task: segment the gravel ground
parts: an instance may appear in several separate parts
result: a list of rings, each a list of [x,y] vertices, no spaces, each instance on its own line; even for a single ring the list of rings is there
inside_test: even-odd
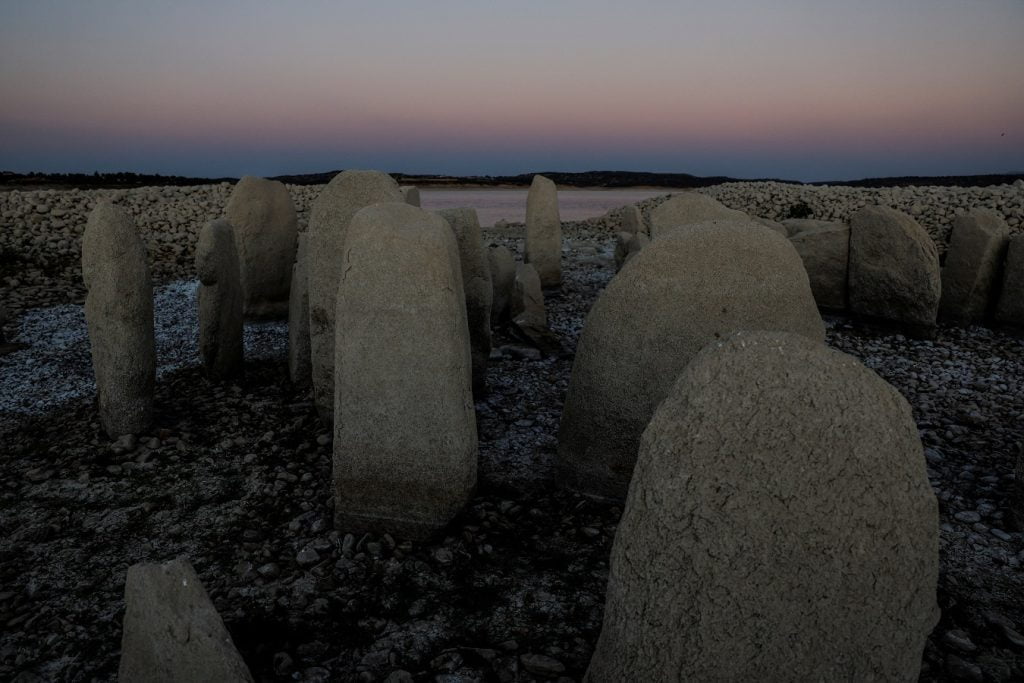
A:
[[[455,681],[478,680],[525,681],[581,678],[599,633],[610,545],[622,509],[564,493],[550,479],[559,416],[571,369],[571,353],[535,360],[513,340],[499,331],[489,376],[490,395],[478,403],[481,466],[479,490],[461,515],[430,543],[331,529],[331,445],[307,394],[286,382],[285,333],[281,325],[248,329],[247,346],[262,356],[248,358],[245,377],[233,385],[210,384],[195,363],[194,284],[178,283],[160,289],[161,365],[155,428],[138,439],[112,443],[101,435],[88,386],[88,355],[78,309],[67,307],[31,312],[18,329],[19,338],[40,346],[2,358],[4,383],[11,372],[28,372],[32,397],[13,404],[3,384],[0,482],[0,680],[111,680],[117,669],[124,574],[131,563],[189,556],[257,680],[408,680]],[[1014,451],[1024,438],[1024,341],[982,328],[940,328],[936,340],[916,341],[830,318],[827,342],[862,359],[910,399],[925,445],[931,482],[940,500],[941,532],[940,621],[926,649],[921,680],[1021,680],[1024,676],[1024,542],[1008,511]],[[572,244],[563,290],[548,300],[552,328],[572,351],[586,312],[612,273],[608,235],[569,225],[565,234]],[[519,248],[518,230],[486,232],[491,239]]]

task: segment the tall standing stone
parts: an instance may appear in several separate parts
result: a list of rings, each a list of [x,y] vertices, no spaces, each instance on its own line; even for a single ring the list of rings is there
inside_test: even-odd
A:
[[[398,185],[390,176],[382,172],[353,170],[340,173],[330,181],[311,206],[307,235],[309,255],[309,293],[311,362],[314,402],[321,419],[328,424],[333,419],[335,314],[337,289],[342,269],[345,239],[350,221],[357,211],[372,204],[383,202],[403,202],[403,197]]]
[[[233,228],[240,261],[245,317],[250,318],[284,317],[287,311],[292,264],[295,257],[297,230],[297,216],[291,196],[283,183],[246,175],[235,185],[225,210],[227,219]]]
[[[688,191],[674,195],[650,211],[650,239],[654,240],[684,226],[710,221],[732,221],[749,222],[753,220],[744,212],[728,208],[713,198],[700,193]]]
[[[921,443],[909,405],[898,392],[853,358],[793,334],[753,332],[710,343],[684,370],[643,433],[636,469],[612,551],[603,628],[585,680],[591,682],[694,680],[917,681],[925,641],[937,621],[938,529],[937,502],[928,481]]]
[[[504,246],[492,246],[487,251],[489,270],[491,277],[493,294],[492,298],[491,321],[492,326],[496,326],[505,322],[510,318],[510,307],[513,295],[516,266],[514,257],[509,249]]]
[[[222,621],[190,563],[183,557],[163,564],[136,564],[129,567],[125,587],[125,609],[118,680],[124,683],[147,682],[178,682],[239,683],[253,680]]]
[[[471,380],[470,343],[457,244],[447,223],[438,216],[408,205],[391,203],[367,207],[352,218],[337,296],[337,336],[335,348],[334,487],[336,529],[384,532],[412,538],[425,538],[442,527],[464,506],[476,483],[477,443]]]
[[[469,208],[446,209],[436,213],[448,222],[455,236],[458,247],[471,345],[472,357],[473,391],[477,397],[482,397],[486,392],[487,365],[491,349],[491,310],[493,299],[493,291],[490,272],[481,237],[481,230],[475,209]]]
[[[755,223],[711,222],[687,226],[651,241],[608,285],[589,312],[577,348],[559,433],[558,457],[563,480],[576,489],[596,496],[620,498],[625,495],[636,457],[640,434],[684,367],[705,344],[739,330],[761,329],[797,332],[817,342],[824,342],[824,326],[817,309],[799,256],[787,239]]]
[[[292,267],[292,281],[290,289],[289,316],[288,322],[289,332],[288,358],[290,379],[294,384],[302,386],[309,384],[311,380],[310,338],[309,325],[308,250],[306,233],[301,233],[298,238],[298,245],[295,263]]]
[[[124,210],[105,200],[100,200],[90,214],[82,240],[82,269],[86,290],[85,313],[97,388],[100,421],[105,432],[112,437],[143,432],[151,425],[156,371],[152,284],[146,249],[131,219]]]
[[[638,206],[634,204],[630,204],[622,207],[620,215],[620,231],[629,233],[634,235],[646,232],[641,212]]]
[[[421,207],[420,193],[418,187],[414,186],[400,186],[400,189],[403,195],[404,201],[408,204],[417,207]]]
[[[562,236],[556,185],[545,176],[535,175],[528,193],[526,216],[525,260],[536,268],[543,287],[555,287],[561,283],[561,262]]]
[[[941,273],[941,297],[939,311],[943,318],[955,324],[966,325],[983,320],[995,304],[994,298],[999,282],[999,278],[1009,239],[1009,228],[1001,216],[990,209],[976,209],[954,219],[949,246]]]
[[[851,218],[848,288],[850,310],[855,314],[906,326],[910,332],[928,334],[935,326],[941,291],[940,269],[937,248],[928,234],[912,217],[883,205],[860,208]]]
[[[208,222],[200,232],[196,249],[196,269],[201,284],[198,292],[199,322],[199,350],[206,372],[213,378],[228,378],[242,371],[244,360],[243,335],[243,294],[241,286],[239,258],[232,226],[224,219]]]
[[[846,224],[815,221],[813,226],[807,226],[789,239],[800,256],[808,276],[812,292],[818,307],[835,310],[845,310],[847,306],[847,292],[850,228]]]
[[[1002,285],[994,317],[997,322],[1016,327],[1024,327],[1024,234],[1020,233],[1013,236],[1010,240],[1005,259]]]

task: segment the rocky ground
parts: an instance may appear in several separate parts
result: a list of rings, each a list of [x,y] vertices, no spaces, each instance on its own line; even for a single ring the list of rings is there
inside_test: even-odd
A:
[[[250,329],[246,347],[254,353],[243,380],[226,386],[209,383],[187,356],[163,354],[156,427],[148,435],[113,443],[102,436],[87,390],[49,403],[3,404],[0,430],[0,618],[0,680],[110,680],[117,670],[124,573],[131,563],[189,556],[257,680],[577,680],[582,676],[600,628],[610,544],[622,509],[565,493],[550,478],[558,421],[571,369],[571,355],[587,310],[612,273],[610,236],[599,224],[572,224],[565,229],[570,248],[564,288],[548,300],[552,326],[568,353],[541,359],[500,333],[489,379],[490,395],[477,404],[481,465],[479,490],[462,515],[431,543],[416,543],[331,529],[330,436],[317,419],[309,395],[286,382],[285,332],[279,324]],[[914,406],[941,515],[940,621],[926,649],[921,680],[1021,680],[1024,672],[1024,537],[1009,519],[1015,448],[1024,438],[1024,340],[982,328],[941,328],[936,340],[916,341],[831,319],[828,343],[860,358],[898,388]],[[57,367],[68,384],[87,381],[88,354],[80,338],[35,364]],[[191,307],[187,283],[166,289],[164,335],[194,336],[194,319],[179,310]],[[494,241],[521,248],[520,230],[486,231]],[[21,354],[0,357],[0,373],[13,373]],[[34,345],[64,343],[44,325]],[[16,342],[34,334],[9,324]]]

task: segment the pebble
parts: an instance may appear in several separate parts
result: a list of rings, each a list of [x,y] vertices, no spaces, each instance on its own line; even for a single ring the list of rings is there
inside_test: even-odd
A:
[[[531,673],[543,676],[554,676],[562,673],[566,670],[564,664],[556,659],[542,654],[524,654],[520,656],[520,660],[524,667]]]
[[[965,511],[954,514],[954,518],[958,521],[969,524],[977,523],[981,521],[981,515],[974,511]]]

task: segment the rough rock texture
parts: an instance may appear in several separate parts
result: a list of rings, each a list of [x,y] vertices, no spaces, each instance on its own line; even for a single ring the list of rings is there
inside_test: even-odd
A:
[[[401,191],[405,202],[410,205],[417,207],[421,207],[420,193],[418,187],[414,186],[400,186],[400,191]]]
[[[629,204],[620,209],[620,226],[621,231],[633,234],[642,233],[646,232],[641,211],[637,205],[633,204]]]
[[[308,385],[311,380],[310,340],[309,327],[308,248],[307,235],[304,233],[299,235],[295,262],[292,267],[292,280],[290,291],[288,329],[288,352],[289,374],[291,381],[298,385]]]
[[[856,314],[906,326],[908,331],[929,333],[935,326],[941,291],[940,269],[937,248],[924,230],[908,215],[883,206],[861,208],[851,219],[848,289],[850,311]]]
[[[805,231],[825,227],[829,227],[837,225],[843,225],[843,222],[812,219],[786,219],[780,223],[787,229],[788,237],[793,237]]]
[[[687,191],[675,194],[650,212],[650,239],[656,239],[669,233],[684,225],[699,223],[715,220],[750,221],[751,219],[746,213],[729,208],[712,198],[702,194]]]
[[[511,308],[512,319],[518,324],[527,324],[533,327],[545,328],[547,324],[547,317],[540,277],[532,264],[517,264],[515,272],[514,291]]]
[[[992,210],[978,209],[954,219],[950,241],[941,275],[941,296],[939,312],[943,319],[954,324],[966,325],[983,320],[995,305],[994,299],[1009,239],[1009,229],[1004,220]]]
[[[609,284],[589,312],[576,353],[558,438],[559,465],[568,484],[583,492],[606,497],[624,497],[630,479],[640,437],[654,411],[687,363],[705,344],[738,330],[762,329],[798,332],[817,342],[824,340],[824,331],[800,257],[787,239],[754,223],[710,222],[692,225],[653,240]]]
[[[1000,323],[1024,328],[1024,234],[1018,234],[1011,239],[1006,254],[1003,277],[999,298],[994,317]]]
[[[847,306],[847,286],[850,230],[849,226],[839,223],[815,222],[817,225],[805,227],[789,239],[802,259],[816,303],[820,307],[835,310],[844,310]]]
[[[633,680],[917,680],[926,639],[938,619],[938,506],[927,477],[922,447],[909,404],[895,389],[853,358],[792,334],[755,332],[710,344],[684,371],[644,431],[634,477],[613,547],[603,628],[586,680],[594,682]]]
[[[471,345],[473,384],[474,393],[478,398],[486,394],[486,381],[487,365],[491,350],[491,309],[494,295],[488,261],[481,238],[481,230],[475,209],[469,208],[446,209],[436,213],[448,222],[455,236],[458,248],[461,274],[465,298]]]
[[[1015,495],[1011,506],[1011,510],[1014,521],[1018,529],[1024,531],[1024,442],[1018,445],[1015,468]]]
[[[99,417],[104,431],[112,437],[140,433],[151,424],[156,367],[153,313],[153,291],[146,249],[130,217],[120,208],[107,201],[100,201],[91,213],[82,240],[82,272],[86,289],[85,312],[98,396]]]
[[[487,250],[487,256],[492,285],[492,297],[491,320],[492,326],[497,326],[506,321],[510,318],[510,308],[513,297],[516,266],[515,260],[510,250],[504,245],[491,245]]]
[[[201,284],[198,291],[199,346],[200,356],[208,375],[214,378],[229,378],[242,371],[244,363],[243,338],[244,318],[239,256],[232,226],[224,219],[208,222],[200,233],[196,251],[196,270]]]
[[[295,255],[298,226],[296,210],[288,189],[280,182],[246,175],[237,183],[225,208],[226,218],[233,228],[240,262],[245,316],[249,318],[286,317],[288,304],[291,270]]]
[[[335,527],[340,531],[383,531],[402,537],[425,538],[445,525],[461,508],[476,486],[477,441],[471,381],[470,342],[456,240],[444,218],[404,204],[382,204],[364,209],[352,219],[337,300],[338,319],[346,321],[337,327],[334,439],[334,469]]]
[[[399,186],[390,176],[382,172],[353,170],[340,173],[326,186],[311,207],[308,232],[309,268],[308,282],[309,290],[311,363],[315,405],[322,420],[329,424],[333,418],[334,376],[334,352],[336,297],[344,255],[345,238],[352,216],[363,207],[380,202],[404,202]]]
[[[524,260],[535,267],[544,287],[557,287],[561,282],[562,230],[559,212],[556,184],[542,175],[535,175],[528,193],[526,216],[526,232]]]
[[[650,241],[648,237],[643,233],[632,233],[623,231],[616,234],[616,242],[614,256],[616,271],[619,271],[628,260],[634,255],[643,249]]]
[[[765,218],[755,216],[751,216],[751,220],[778,233],[784,237],[789,237],[789,231],[786,226],[779,222]]]
[[[122,651],[118,679],[124,683],[143,682],[220,682],[253,681],[252,676],[236,649],[220,617],[188,560],[183,557],[163,564],[136,564],[129,567],[125,587],[126,608],[123,623]]]

